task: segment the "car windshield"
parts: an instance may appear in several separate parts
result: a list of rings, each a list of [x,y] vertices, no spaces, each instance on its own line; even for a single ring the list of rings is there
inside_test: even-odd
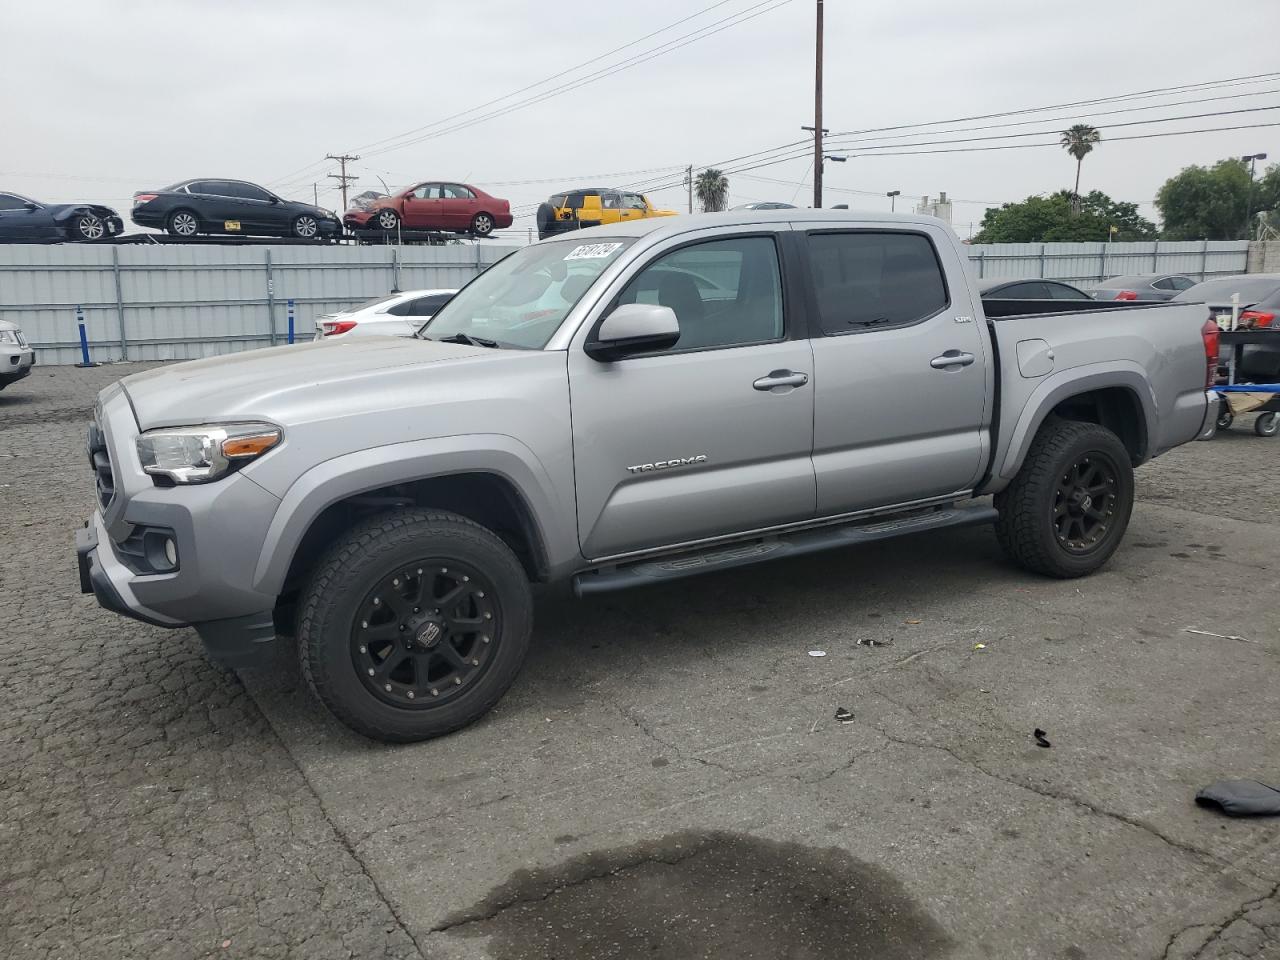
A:
[[[419,337],[435,340],[472,339],[505,347],[541,350],[594,281],[632,240],[601,238],[588,243],[578,239],[535,244],[510,255],[473,280],[417,332]]]
[[[1266,298],[1280,289],[1280,279],[1273,277],[1228,277],[1208,281],[1198,284],[1180,293],[1172,299],[1183,301],[1196,301],[1220,304],[1229,302],[1232,296],[1238,293],[1242,303],[1254,303]]]

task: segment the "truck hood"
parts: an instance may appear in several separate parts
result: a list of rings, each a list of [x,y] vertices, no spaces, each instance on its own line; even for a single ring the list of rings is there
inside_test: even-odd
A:
[[[165,366],[130,376],[121,381],[131,401],[141,429],[224,421],[240,417],[271,418],[327,395],[353,396],[362,393],[361,381],[372,381],[396,368],[423,367],[505,352],[479,347],[407,338],[377,336],[345,341],[325,341],[256,350]]]

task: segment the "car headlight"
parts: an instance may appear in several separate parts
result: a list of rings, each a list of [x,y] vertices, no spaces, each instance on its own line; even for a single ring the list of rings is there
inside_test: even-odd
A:
[[[136,440],[137,452],[144,471],[153,476],[165,477],[177,484],[195,484],[215,481],[265,453],[281,442],[282,432],[272,424],[253,422],[156,429],[143,433]]]
[[[19,339],[17,331],[7,330],[0,330],[0,342],[18,344],[22,342]]]

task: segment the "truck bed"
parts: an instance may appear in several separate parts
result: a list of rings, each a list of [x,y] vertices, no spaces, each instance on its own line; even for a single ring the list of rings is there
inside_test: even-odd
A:
[[[992,438],[995,455],[990,472],[993,483],[1013,477],[1036,429],[1035,412],[1097,385],[1107,402],[1137,404],[1145,429],[1136,446],[1143,451],[1138,463],[1194,438],[1201,429],[1205,408],[1205,369],[1202,350],[1201,330],[1208,316],[1204,304],[1164,302],[1095,302],[1082,309],[1063,309],[1064,301],[1024,300],[992,300],[983,302],[996,359],[996,408]]]

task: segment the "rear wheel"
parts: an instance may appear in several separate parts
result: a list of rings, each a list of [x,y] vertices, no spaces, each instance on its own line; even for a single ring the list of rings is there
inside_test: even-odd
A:
[[[1066,578],[1086,575],[1101,567],[1117,549],[1127,527],[1134,500],[1133,471],[1128,452],[1117,436],[1098,424],[1052,419],[1043,425],[1033,441],[1023,466],[1008,488],[994,498],[999,515],[996,525],[997,538],[1006,554],[1023,567],[1045,575]]]
[[[493,232],[495,224],[493,217],[487,213],[482,212],[475,215],[471,224],[471,231],[475,236],[482,237],[487,237]]]
[[[166,225],[167,232],[174,236],[185,237],[193,237],[200,231],[200,224],[194,213],[187,210],[176,210],[169,215]]]
[[[375,220],[376,226],[385,231],[390,232],[397,230],[400,223],[399,215],[393,209],[381,209],[376,215]]]
[[[83,240],[91,242],[99,240],[105,235],[106,229],[105,224],[101,218],[91,212],[77,216],[74,222],[74,231],[77,238]]]
[[[407,742],[435,737],[464,727],[491,709],[512,684],[526,656],[532,625],[532,598],[525,572],[511,550],[491,531],[455,514],[402,511],[373,519],[356,528],[334,545],[320,562],[303,597],[298,631],[301,668],[314,692],[334,715],[360,734],[390,742]]]
[[[1256,418],[1253,428],[1256,435],[1262,437],[1271,437],[1276,436],[1279,424],[1277,418],[1277,414],[1273,412],[1266,412],[1261,414]]]

